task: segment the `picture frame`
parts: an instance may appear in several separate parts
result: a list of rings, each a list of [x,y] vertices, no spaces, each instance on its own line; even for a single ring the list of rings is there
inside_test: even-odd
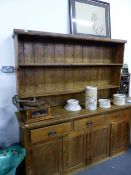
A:
[[[110,4],[106,2],[94,0],[69,0],[69,5],[70,23],[70,33],[75,34],[83,35],[87,35],[96,37],[100,37],[111,38],[111,34],[110,19]]]

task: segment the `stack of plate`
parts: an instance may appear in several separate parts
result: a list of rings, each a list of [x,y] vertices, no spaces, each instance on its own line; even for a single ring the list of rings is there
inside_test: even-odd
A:
[[[79,101],[75,99],[70,99],[66,101],[68,102],[67,103],[64,108],[64,109],[70,111],[77,111],[81,110],[81,106],[79,105]]]

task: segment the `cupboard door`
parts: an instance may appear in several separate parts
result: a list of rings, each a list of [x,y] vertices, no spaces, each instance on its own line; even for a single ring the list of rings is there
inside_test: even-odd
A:
[[[85,165],[85,134],[82,132],[75,132],[63,138],[63,164],[64,172],[66,173],[76,168],[77,168],[81,167]]]
[[[91,162],[95,162],[103,158],[105,158],[109,156],[109,138],[110,130],[109,125],[103,125],[105,126],[101,126],[92,128],[91,133],[91,152],[90,150],[91,158]]]
[[[89,131],[87,132],[86,133],[86,146],[85,150],[86,152],[86,165],[90,164],[91,162],[91,132]]]
[[[62,139],[60,140],[56,140],[40,144],[34,145],[33,144],[32,151],[32,161],[33,171],[33,175],[60,175],[61,171],[62,154],[61,149],[62,151]]]
[[[127,145],[128,129],[128,124],[126,120],[122,120],[120,121],[112,122],[111,125],[111,143],[110,154],[113,155],[118,153],[122,151],[125,151],[127,149]]]

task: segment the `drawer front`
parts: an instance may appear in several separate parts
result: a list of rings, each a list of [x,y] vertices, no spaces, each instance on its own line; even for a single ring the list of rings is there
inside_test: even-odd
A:
[[[109,121],[118,121],[124,119],[126,119],[128,117],[127,112],[127,110],[121,110],[121,111],[110,113],[106,115],[106,119]]]
[[[87,118],[76,120],[74,122],[74,130],[78,130],[91,127],[94,126],[98,126],[104,124],[105,124],[106,120],[105,121],[105,116],[103,115],[98,115],[97,117],[93,117]]]
[[[72,130],[72,126],[71,122],[66,122],[68,123],[57,124],[59,125],[54,125],[50,126],[37,129],[31,130],[31,142],[34,143],[41,141],[42,141],[52,138],[60,136],[69,132]]]

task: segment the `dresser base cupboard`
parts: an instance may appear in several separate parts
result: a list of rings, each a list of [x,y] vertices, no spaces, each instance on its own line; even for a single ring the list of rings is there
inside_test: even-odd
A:
[[[130,106],[126,107],[124,106],[118,110],[114,111],[107,110],[101,113],[89,116],[88,111],[86,116],[82,117],[77,115],[72,118],[65,118],[61,121],[53,119],[52,121],[34,123],[29,125],[25,125],[21,119],[19,114],[17,114],[18,120],[19,120],[21,145],[26,148],[26,157],[24,161],[24,165],[25,175],[62,175],[77,172],[82,169],[108,159],[119,154],[124,152],[128,149],[130,133]]]

